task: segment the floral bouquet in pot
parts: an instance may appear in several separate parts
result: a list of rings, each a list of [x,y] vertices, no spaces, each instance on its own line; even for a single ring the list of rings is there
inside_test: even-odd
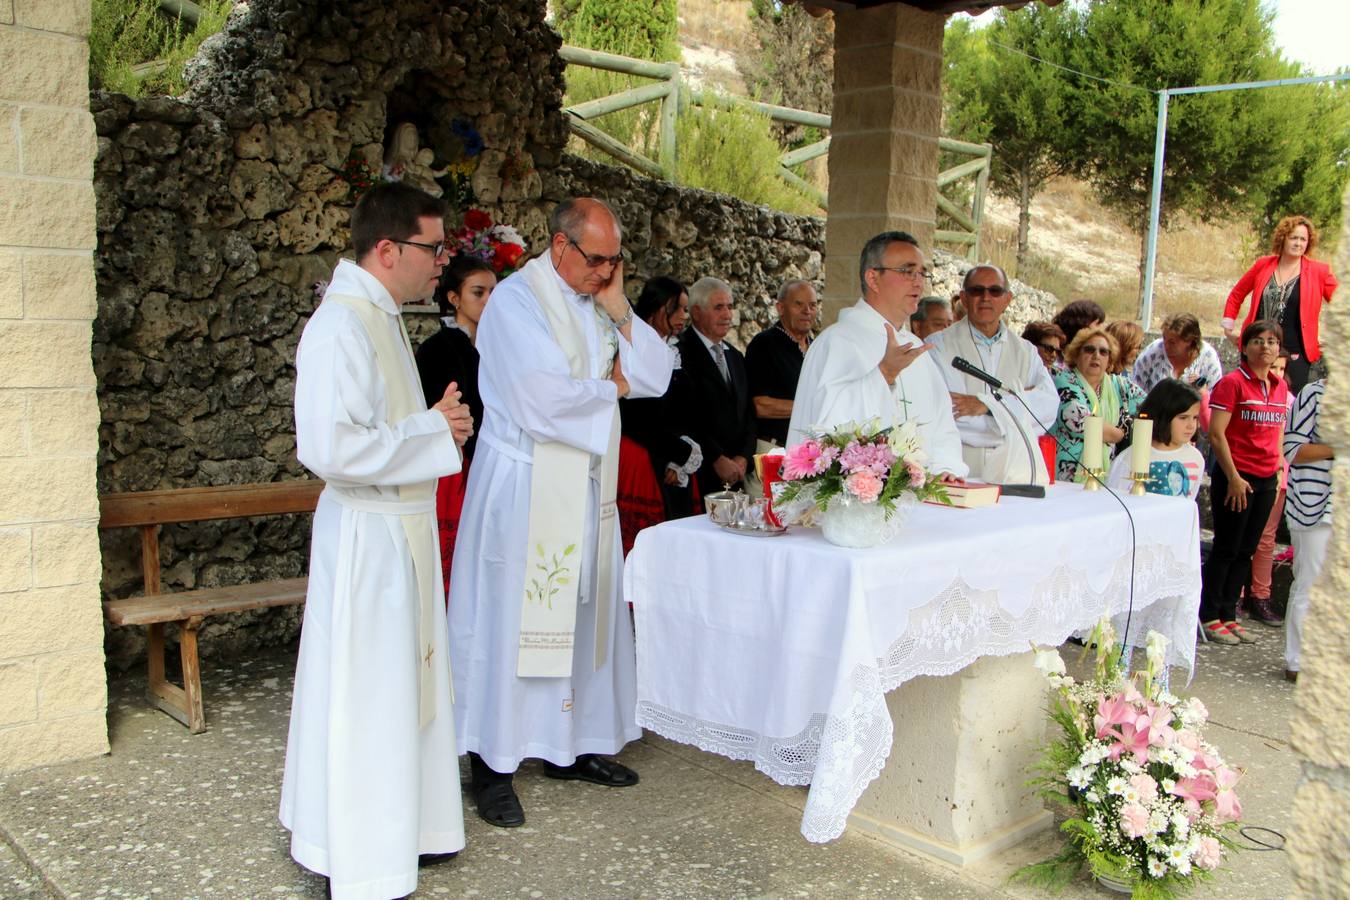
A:
[[[524,240],[514,228],[508,225],[495,223],[489,214],[479,209],[470,209],[465,213],[463,226],[451,232],[447,239],[447,246],[453,256],[467,255],[479,258],[490,264],[499,277],[513,273],[525,251]]]
[[[813,432],[807,440],[787,448],[780,471],[781,481],[775,485],[774,507],[788,517],[799,521],[813,510],[819,510],[825,539],[845,547],[868,547],[890,540],[918,501],[947,499],[939,477],[928,472],[919,436],[912,423],[882,430],[877,419],[861,424],[849,423],[833,430]]]
[[[1094,678],[1081,683],[1068,676],[1057,650],[1037,650],[1036,664],[1054,687],[1049,715],[1061,733],[1045,750],[1033,780],[1044,798],[1068,808],[1070,817],[1060,827],[1069,840],[1060,856],[1021,869],[1015,876],[1043,886],[1063,886],[1086,866],[1100,883],[1143,900],[1174,897],[1201,879],[1211,877],[1232,844],[1225,835],[1242,815],[1235,786],[1241,776],[1202,735],[1209,712],[1197,698],[1182,700],[1168,691],[1160,680],[1167,640],[1155,631],[1148,634],[1146,668],[1128,677],[1109,620],[1100,622],[1086,645],[1096,650]]]

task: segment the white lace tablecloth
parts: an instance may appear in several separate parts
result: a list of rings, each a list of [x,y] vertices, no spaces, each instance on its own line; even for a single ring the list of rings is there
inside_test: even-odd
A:
[[[916,675],[949,676],[982,656],[1024,653],[1031,643],[1055,646],[1108,613],[1131,645],[1142,647],[1150,628],[1169,638],[1169,664],[1193,668],[1200,585],[1199,528],[1196,504],[1158,496],[1124,497],[1135,525],[1133,613],[1130,609],[1131,531],[1124,509],[1106,492],[1086,492],[1074,485],[1055,485],[1044,500],[1005,498],[995,507],[965,511],[922,504],[890,544],[867,550],[846,550],[827,543],[817,529],[795,528],[779,537],[744,536],[718,529],[703,516],[674,521],[641,531],[625,565],[625,595],[634,605],[637,641],[638,722],[663,736],[738,760],[745,759],[781,785],[811,785],[801,829],[806,839],[821,843],[842,835],[849,812],[890,754],[893,731],[883,695]]]

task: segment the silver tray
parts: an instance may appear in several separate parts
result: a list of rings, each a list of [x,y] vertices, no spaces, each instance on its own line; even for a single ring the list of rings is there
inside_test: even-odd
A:
[[[728,531],[748,536],[757,537],[769,537],[780,536],[786,533],[788,529],[786,525],[778,528],[766,529],[762,529],[731,524],[724,524],[718,523],[718,527]]]

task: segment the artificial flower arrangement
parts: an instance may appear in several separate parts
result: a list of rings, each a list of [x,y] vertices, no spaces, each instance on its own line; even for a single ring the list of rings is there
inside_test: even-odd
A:
[[[488,213],[478,209],[470,209],[465,213],[463,226],[447,236],[447,246],[452,256],[468,255],[477,257],[489,263],[499,276],[507,275],[514,271],[525,250],[523,237],[512,227],[504,224],[495,224]]]
[[[1234,788],[1240,776],[1201,735],[1209,713],[1198,698],[1183,700],[1168,691],[1161,680],[1167,639],[1154,631],[1148,633],[1145,669],[1129,677],[1109,619],[1098,623],[1086,648],[1096,648],[1094,678],[1081,683],[1066,674],[1064,662],[1056,650],[1037,650],[1035,664],[1055,688],[1049,715],[1062,734],[1047,747],[1035,770],[1040,796],[1068,808],[1071,816],[1060,826],[1069,841],[1059,856],[1021,869],[1014,876],[1042,886],[1063,887],[1086,866],[1099,881],[1129,887],[1135,900],[1173,897],[1213,873],[1233,844],[1225,835],[1241,816],[1241,805]]]
[[[808,439],[787,449],[780,469],[781,491],[776,484],[775,508],[803,510],[808,500],[823,513],[837,496],[881,507],[888,517],[895,511],[897,501],[908,494],[915,500],[948,500],[939,478],[924,467],[927,460],[917,431],[912,423],[882,430],[876,418],[862,424],[848,423],[830,431],[813,431]]]

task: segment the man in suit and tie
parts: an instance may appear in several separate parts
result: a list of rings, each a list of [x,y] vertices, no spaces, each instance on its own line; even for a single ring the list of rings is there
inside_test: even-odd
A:
[[[703,452],[703,464],[697,473],[699,487],[704,494],[743,482],[753,456],[756,439],[756,425],[743,354],[723,341],[732,323],[732,290],[728,284],[714,277],[704,277],[689,288],[691,327],[685,330],[679,342],[683,379],[679,392],[692,433]]]

